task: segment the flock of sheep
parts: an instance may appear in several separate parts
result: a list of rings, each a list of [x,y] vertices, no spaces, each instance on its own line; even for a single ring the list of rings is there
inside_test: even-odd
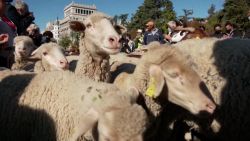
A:
[[[11,69],[0,68],[0,140],[11,141],[19,140],[24,141],[30,140],[39,141],[66,141],[89,140],[112,141],[133,141],[198,140],[250,140],[250,113],[248,109],[250,105],[250,40],[234,39],[220,40],[212,38],[186,40],[173,45],[164,45],[154,42],[146,46],[141,53],[128,55],[119,53],[120,48],[119,35],[127,31],[123,26],[113,25],[110,17],[102,13],[96,12],[87,17],[83,22],[70,22],[71,30],[81,32],[79,57],[65,56],[60,47],[55,43],[46,43],[36,49],[31,39],[25,36],[19,36],[15,38],[15,62]]]

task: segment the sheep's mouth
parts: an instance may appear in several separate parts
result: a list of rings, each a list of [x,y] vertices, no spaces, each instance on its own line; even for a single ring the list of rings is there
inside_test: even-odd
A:
[[[118,53],[119,52],[121,48],[119,47],[107,47],[103,49],[105,50],[112,53]]]

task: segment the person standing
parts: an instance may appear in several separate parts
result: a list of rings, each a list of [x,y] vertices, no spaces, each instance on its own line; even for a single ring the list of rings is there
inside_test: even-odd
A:
[[[219,24],[215,24],[214,27],[214,32],[212,36],[212,37],[221,38],[223,37],[222,26]]]
[[[5,9],[5,13],[6,17],[12,21],[15,25],[17,27],[17,31],[18,35],[21,35],[26,32],[26,30],[29,26],[35,19],[32,13],[29,12],[29,14],[24,16],[20,15],[20,13],[18,13],[21,12],[23,12],[19,9],[19,12],[18,11],[17,10],[11,3],[13,0],[5,0],[6,7]],[[27,6],[27,4],[23,3],[22,2],[23,7],[25,5]],[[27,8],[29,7],[25,7]],[[25,9],[27,10],[29,9]]]
[[[242,35],[235,27],[231,22],[226,22],[225,26],[226,32],[225,34],[224,32],[223,38],[226,38],[224,39],[229,38],[241,38],[242,36]]]
[[[155,22],[153,20],[149,20],[146,25],[146,30],[144,34],[143,43],[145,45],[149,44],[150,42],[157,41],[161,43],[162,44],[166,43],[165,42],[163,34],[159,29],[155,27]]]

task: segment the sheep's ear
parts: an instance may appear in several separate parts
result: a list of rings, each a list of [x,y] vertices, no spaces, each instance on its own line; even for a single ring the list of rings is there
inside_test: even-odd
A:
[[[40,53],[40,48],[38,48],[32,52],[30,57],[29,58],[30,61],[35,61],[43,59],[42,58],[41,54]]]
[[[117,33],[121,35],[127,32],[127,28],[121,25],[114,25],[114,27]]]
[[[131,53],[126,55],[126,56],[131,57],[137,58],[141,58],[143,54],[142,52],[133,52]]]
[[[146,95],[153,98],[157,98],[160,94],[161,93],[165,83],[164,74],[163,76],[162,70],[159,66],[155,65],[151,65],[149,69],[149,76],[150,78],[146,92]]]
[[[133,104],[134,103],[136,102],[138,97],[139,97],[139,92],[137,88],[133,87],[132,87],[130,88],[129,88],[127,92],[129,92],[127,93],[131,96],[131,100]]]
[[[86,27],[85,26],[84,24],[78,21],[72,21],[68,24],[70,25],[70,29],[77,32],[84,32]]]

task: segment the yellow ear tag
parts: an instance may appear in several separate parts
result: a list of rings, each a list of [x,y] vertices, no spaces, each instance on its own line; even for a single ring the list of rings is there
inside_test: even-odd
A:
[[[156,94],[156,82],[154,77],[150,77],[150,82],[146,91],[146,95],[152,98],[154,98],[155,92]]]

